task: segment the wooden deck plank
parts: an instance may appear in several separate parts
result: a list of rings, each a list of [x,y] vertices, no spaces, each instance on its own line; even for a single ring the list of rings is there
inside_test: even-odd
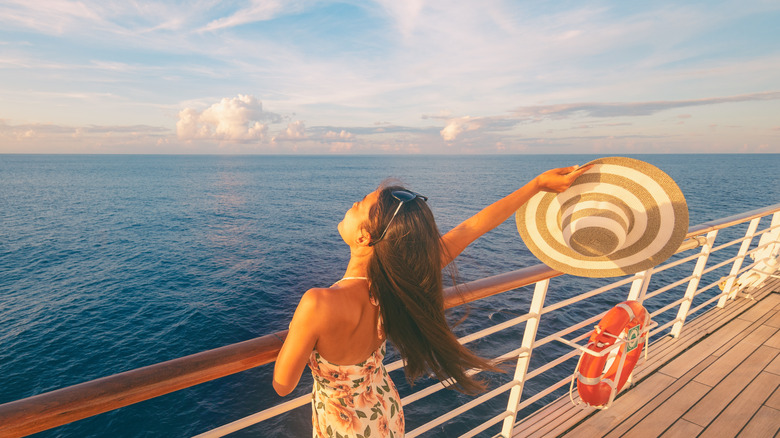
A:
[[[775,315],[766,322],[766,324],[773,327],[780,328],[780,312],[779,310],[778,312],[776,308],[774,310],[776,311]]]
[[[725,309],[713,308],[704,315],[695,319],[685,326],[681,337],[676,339],[669,336],[656,341],[651,347],[653,359],[646,364],[639,364],[635,369],[635,374],[640,378],[647,373],[652,372],[661,364],[665,363],[677,356],[704,337],[708,336],[727,324],[733,324],[737,316],[758,302],[746,299],[739,299],[728,303]],[[761,299],[771,292],[763,289],[756,294],[756,299]],[[726,336],[732,337],[734,343],[739,342],[728,333]],[[761,324],[757,321],[756,326]]]
[[[575,424],[590,413],[574,405],[567,394],[550,403],[533,414],[537,421],[526,422],[522,428],[516,424],[512,433],[512,438],[524,438],[549,436],[552,430],[561,426],[561,424]],[[573,396],[575,403],[579,403],[579,398],[575,389]]]
[[[560,411],[563,415],[555,421],[546,423],[545,427],[539,429],[532,434],[527,436],[530,438],[536,438],[553,436],[557,436],[578,423],[591,413],[578,407],[573,410]]]
[[[767,438],[776,437],[778,432],[780,429],[780,410],[773,409],[766,406],[763,406],[750,420],[740,433],[740,436],[754,438]]]
[[[765,372],[758,375],[728,406],[725,410],[720,413],[713,422],[709,424],[700,437],[704,438],[709,437],[719,438],[725,436],[736,436],[780,384],[780,376],[770,373]],[[780,421],[780,417],[776,420]]]
[[[733,320],[733,315],[718,312],[702,319],[707,320],[694,330],[686,330],[680,338],[675,338],[667,336],[658,340],[650,346],[649,351],[648,360],[639,362],[634,371],[634,381],[640,380],[644,377],[654,372],[668,362],[675,359],[682,352],[688,350],[691,346],[696,344],[702,337],[706,337],[711,333],[717,330],[731,320]]]
[[[710,365],[717,358],[713,357],[708,357],[701,362],[687,373],[672,383],[659,388],[660,392],[647,403],[635,405],[633,414],[622,419],[623,421],[616,427],[609,431],[609,436],[614,437],[622,436],[644,418],[650,415],[653,411],[672,397],[704,369]],[[649,378],[658,375],[666,375],[660,372],[654,374],[642,382],[643,387],[643,391],[632,391],[626,394],[625,398],[630,394],[636,393],[637,398],[643,392],[655,393],[655,386]],[[594,417],[594,423],[598,421],[599,415]]]
[[[757,328],[762,326],[766,320],[767,320],[772,316],[766,313],[764,316],[752,322],[752,324],[748,327],[744,333],[737,337],[733,338],[722,347],[718,350],[716,350],[713,354],[717,356],[721,356],[723,355],[732,348],[739,343],[742,342],[742,336],[746,336]],[[769,311],[774,312],[774,309]]]
[[[654,438],[660,436],[668,428],[678,420],[679,412],[684,412],[693,406],[711,390],[709,386],[693,381],[691,381],[667,400],[650,414],[640,421],[625,434],[633,438]]]
[[[567,412],[571,406],[568,396],[565,396],[558,399],[538,411],[538,421],[534,422],[530,422],[522,428],[516,427],[514,428],[512,438],[523,438],[535,435],[549,423],[554,422],[556,418],[567,414]],[[574,413],[569,413],[568,415],[574,415]]]
[[[637,410],[646,405],[655,397],[666,388],[674,383],[674,379],[668,376],[661,374],[654,374],[645,381],[652,390],[645,392],[640,392],[630,391],[620,398],[609,408],[603,411],[597,416],[592,416],[577,428],[579,436],[602,436],[607,432],[612,430],[634,414]]]
[[[661,437],[664,438],[688,438],[697,436],[703,429],[702,427],[695,424],[682,419],[680,419],[671,426]]]
[[[774,348],[779,348],[780,350],[780,330],[776,333],[763,344],[765,345]]]
[[[684,356],[680,356],[670,362],[658,371],[674,377],[680,377],[689,371],[705,358],[711,355],[725,343],[738,335],[751,325],[750,321],[742,320],[735,320],[729,326],[729,330],[721,335],[717,336],[709,336],[689,349]]]
[[[777,355],[777,350],[766,347],[760,347],[735,368],[727,377],[718,382],[719,384],[714,388],[698,403],[682,417],[701,426],[707,426],[731,401],[735,393],[739,392],[740,388],[746,387]],[[694,381],[699,381],[697,377]]]
[[[769,407],[773,408],[777,410],[780,410],[780,389],[776,389],[772,396],[771,395],[764,404]]]
[[[605,436],[606,432],[613,428],[616,432],[608,436],[620,436],[656,407],[671,396],[700,372],[712,363],[716,358],[708,357],[686,376],[676,380],[663,374],[652,374],[641,382],[650,388],[657,389],[644,392],[632,392],[625,388],[621,393],[613,406],[605,410],[596,410],[592,408],[583,409],[579,407],[573,407],[567,396],[565,404],[561,405],[553,412],[548,412],[552,417],[542,426],[531,433],[517,434],[512,437],[540,437],[559,436],[566,433],[568,429],[585,420],[577,429],[577,436]],[[594,411],[600,415],[594,417],[603,419],[595,423],[588,423],[587,416],[593,418]],[[639,418],[635,421],[629,421],[619,424],[627,418]],[[611,422],[603,420],[613,417],[618,421]],[[575,401],[579,401],[575,392]]]
[[[640,378],[650,372],[654,372],[656,368],[672,359],[692,345],[696,344],[699,340],[718,330],[727,324],[735,322],[736,317],[771,293],[770,289],[761,289],[755,293],[755,300],[740,298],[728,302],[724,309],[713,308],[704,314],[687,323],[683,329],[681,337],[677,338],[667,336],[658,340],[651,345],[651,351],[652,359],[645,363],[639,363],[635,369],[635,375]]]
[[[552,405],[555,409],[547,411],[551,418],[539,418],[538,426],[517,435],[513,435],[513,437],[523,437],[532,438],[556,436],[564,432],[569,428],[575,425],[588,416],[592,414],[592,410],[583,408],[575,388],[572,395],[574,404],[567,395],[556,400]]]
[[[761,317],[765,315],[767,311],[774,310],[774,307],[780,304],[780,295],[772,294],[758,302],[758,304],[746,312],[739,316],[739,318],[754,321]]]
[[[707,369],[703,371],[700,375],[696,377],[695,381],[714,387],[742,362],[744,358],[750,356],[756,350],[778,330],[774,328],[766,326],[761,326],[756,328],[753,332],[746,335],[741,341],[722,356]]]
[[[524,427],[514,427],[512,438],[525,438],[539,436],[544,436],[545,431],[557,427],[557,419],[561,417],[564,421],[569,417],[576,415],[577,413],[568,408],[571,403],[567,396],[558,399],[538,412],[537,420],[539,421],[526,423]]]
[[[780,375],[780,355],[778,355],[765,369],[766,372],[774,373],[775,374]],[[768,347],[771,348],[773,347]]]

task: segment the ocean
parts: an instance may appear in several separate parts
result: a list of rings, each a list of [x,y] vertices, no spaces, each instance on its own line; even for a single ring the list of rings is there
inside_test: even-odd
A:
[[[549,168],[586,163],[596,155],[422,156],[178,156],[124,155],[0,155],[0,404],[109,375],[265,335],[285,328],[302,293],[312,287],[328,286],[342,276],[350,253],[335,228],[348,208],[388,177],[397,178],[411,189],[427,196],[442,233]],[[284,400],[271,389],[272,366],[265,366],[37,434],[42,437],[188,437],[249,415]],[[687,198],[692,225],[780,202],[780,155],[629,155],[656,165],[674,178]],[[469,281],[539,263],[524,246],[511,219],[470,246],[456,262],[461,281]],[[527,295],[478,302],[458,329],[468,331],[504,316],[527,311]],[[305,407],[232,436],[310,436],[310,409]],[[435,408],[423,401],[407,409],[408,430],[427,421]],[[463,397],[446,390],[434,405],[455,403]],[[458,422],[431,435],[450,436],[465,427]],[[307,370],[295,394],[309,393],[311,380]],[[403,394],[409,391],[401,372],[391,374]],[[484,341],[472,347],[487,356],[495,346]],[[585,288],[588,281],[570,283],[565,289]]]

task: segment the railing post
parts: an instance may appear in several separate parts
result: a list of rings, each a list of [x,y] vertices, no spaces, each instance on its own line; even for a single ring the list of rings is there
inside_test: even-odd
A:
[[[530,317],[527,321],[521,346],[523,350],[518,357],[515,373],[513,381],[517,383],[511,390],[507,407],[507,411],[512,414],[504,419],[501,435],[506,438],[511,437],[526,376],[534,344],[549,283],[549,278],[536,282],[533,297],[529,312]]]
[[[745,235],[745,239],[742,243],[729,275],[727,278],[717,305],[718,308],[724,308],[727,299],[733,300],[736,296],[736,290],[731,294],[731,289],[735,282],[737,274],[741,267],[754,236],[761,218],[755,218],[750,222]]]
[[[635,278],[631,285],[627,300],[637,301],[643,303],[649,284],[653,271],[652,267],[649,269],[635,274]]]
[[[653,271],[652,267],[644,271],[635,274],[635,278],[632,283],[627,299],[631,301],[637,301],[641,304],[643,304],[645,297]],[[634,372],[631,372],[625,384],[629,386],[633,383]]]
[[[706,236],[706,241],[697,260],[692,276],[685,293],[684,299],[681,304],[675,323],[671,331],[673,337],[678,338],[680,334],[700,281],[715,239],[719,231],[715,230],[710,232]]]
[[[779,259],[778,255],[780,252],[780,232],[774,231],[775,235],[774,246],[771,252],[771,255],[774,255],[775,262]],[[780,211],[773,213],[771,221],[769,227],[773,228],[780,225]],[[768,260],[766,264],[770,264]],[[772,263],[772,265],[776,265],[776,263]]]

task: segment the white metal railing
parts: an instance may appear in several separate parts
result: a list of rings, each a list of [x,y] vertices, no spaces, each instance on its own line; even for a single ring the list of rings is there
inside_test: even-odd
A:
[[[723,306],[737,297],[750,297],[751,288],[780,270],[780,204],[691,227],[677,254],[664,264],[628,277],[611,280],[586,279],[591,283],[606,283],[568,298],[556,301],[560,286],[551,285],[552,281],[577,282],[577,290],[582,279],[564,275],[541,264],[445,289],[445,307],[450,308],[533,284],[528,311],[461,337],[462,344],[497,336],[523,340],[516,344],[502,341],[496,359],[515,365],[514,372],[498,376],[500,380],[485,394],[464,401],[444,414],[431,418],[407,433],[408,438],[419,436],[467,412],[471,429],[461,436],[470,437],[501,425],[501,436],[508,437],[518,416],[569,386],[578,350],[561,347],[560,338],[576,344],[589,336],[588,330],[615,304],[626,299],[641,301],[658,324],[649,331],[650,338],[667,335],[679,337],[687,320],[705,310]],[[0,405],[0,436],[24,436],[258,366],[267,366],[276,356],[286,332],[277,333],[125,372]],[[197,436],[218,437],[242,429],[308,404],[312,396],[306,394]],[[601,299],[594,312],[551,334],[552,324],[544,325],[542,318],[563,314],[575,314],[586,300]],[[402,397],[402,404],[408,407],[448,387],[447,383],[438,382]],[[388,372],[403,368],[400,360],[387,365]],[[716,246],[716,238],[731,239]],[[498,401],[507,408],[494,408]],[[755,260],[745,265],[748,256]],[[727,252],[736,250],[732,257]],[[496,397],[507,397],[505,402]]]
[[[606,312],[598,314],[537,340],[542,317],[556,311],[563,311],[583,301],[615,290],[630,283],[630,290],[624,299],[641,301],[647,307],[657,308],[650,313],[653,319],[664,319],[660,316],[677,308],[676,315],[668,321],[659,324],[649,333],[651,337],[667,333],[676,338],[680,336],[688,316],[712,306],[722,307],[750,285],[739,283],[740,274],[746,275],[755,272],[765,276],[774,273],[780,266],[773,264],[780,249],[780,204],[693,227],[677,254],[695,252],[686,256],[677,256],[667,263],[588,291],[556,303],[546,303],[550,279],[560,274],[554,272],[536,281],[528,313],[480,330],[460,338],[462,343],[472,342],[525,323],[521,344],[498,356],[499,360],[513,359],[517,362],[511,380],[408,432],[407,437],[416,437],[500,395],[508,394],[507,407],[461,436],[472,437],[502,422],[501,436],[509,437],[519,412],[569,384],[570,375],[558,380],[553,376],[551,383],[522,400],[525,383],[547,373],[577,356],[579,352],[575,349],[566,351],[543,365],[531,370],[530,365],[534,351],[560,338],[579,332],[597,322]],[[309,403],[310,396],[306,395],[202,434],[197,437],[219,437]],[[715,247],[719,231],[750,221],[743,236]],[[405,407],[447,387],[447,382],[435,384],[404,397],[402,402]],[[740,243],[737,255],[717,262],[708,267],[712,254],[726,250]],[[701,287],[702,278],[729,266],[729,273]],[[650,291],[651,279],[658,278],[660,274],[664,276],[665,285]],[[674,279],[668,277],[684,274],[684,266],[696,260],[690,274]],[[403,366],[400,360],[387,365],[388,372]],[[760,254],[753,263],[743,268],[745,258]],[[577,342],[590,335],[587,331],[576,336],[569,341]],[[766,217],[772,222],[759,232],[759,223]],[[723,290],[709,298],[705,294],[719,286]],[[685,285],[683,296],[675,296],[673,290]],[[769,236],[756,246],[753,241],[757,236]],[[694,306],[694,301],[703,296],[704,301]],[[508,283],[518,284],[517,277]],[[516,289],[508,285],[504,291]],[[463,288],[468,291],[470,283]]]

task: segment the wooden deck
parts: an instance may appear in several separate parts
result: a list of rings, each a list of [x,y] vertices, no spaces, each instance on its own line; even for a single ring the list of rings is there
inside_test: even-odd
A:
[[[514,437],[564,436],[569,437],[746,437],[777,437],[780,425],[780,278],[770,278],[761,289],[753,294],[754,300],[743,298],[727,303],[725,309],[713,309],[685,326],[682,336],[678,340],[667,336],[650,346],[650,359],[635,369],[635,385],[621,393],[609,410],[574,407],[567,395],[519,422],[514,431]]]

